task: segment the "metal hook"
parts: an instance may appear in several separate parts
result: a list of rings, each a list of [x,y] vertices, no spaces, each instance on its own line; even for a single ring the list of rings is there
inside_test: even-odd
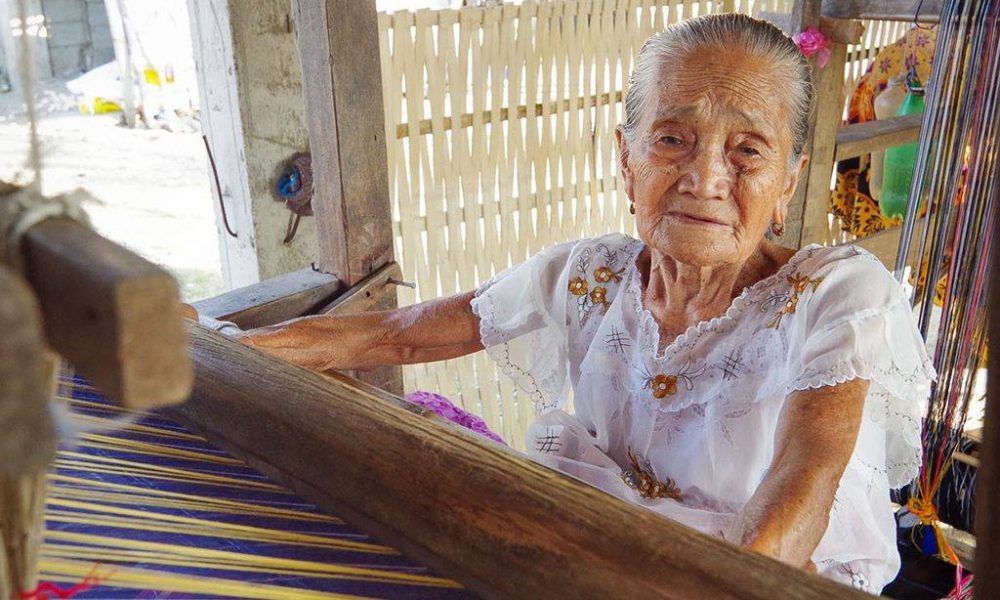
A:
[[[392,277],[388,277],[386,283],[406,287],[412,289],[416,289],[417,286],[416,283],[409,282],[398,280]]]

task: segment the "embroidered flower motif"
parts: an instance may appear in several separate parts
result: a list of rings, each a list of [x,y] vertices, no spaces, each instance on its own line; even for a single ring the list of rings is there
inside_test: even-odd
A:
[[[645,387],[651,389],[654,397],[658,399],[662,399],[675,394],[677,391],[677,377],[660,374],[647,380]]]
[[[588,284],[587,280],[581,277],[570,279],[568,289],[573,295],[580,296],[586,296],[588,292]]]
[[[600,305],[602,308],[602,314],[606,313],[609,305],[607,301],[607,288],[598,286],[593,288],[589,295],[591,303],[594,305]]]
[[[668,478],[664,481],[656,480],[647,461],[641,461],[630,447],[628,453],[629,467],[623,470],[621,476],[626,485],[636,490],[645,498],[651,499],[660,498],[670,498],[683,503],[681,490],[672,479]]]
[[[603,283],[607,283],[611,281],[617,282],[621,282],[624,269],[622,269],[615,271],[611,268],[607,266],[602,266],[595,270],[594,275],[595,282]]]
[[[814,279],[810,278],[806,275],[794,274],[786,278],[791,287],[791,292],[785,304],[765,327],[777,329],[783,317],[788,314],[795,314],[801,294],[811,285],[814,292],[822,281],[822,277]]]

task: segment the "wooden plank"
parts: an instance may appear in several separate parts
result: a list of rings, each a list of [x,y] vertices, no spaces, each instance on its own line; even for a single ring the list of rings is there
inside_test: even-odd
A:
[[[313,205],[319,239],[319,267],[351,286],[393,259],[392,235],[382,91],[377,16],[374,2],[351,0],[294,0],[292,4],[303,75],[306,114],[314,176]]]
[[[838,161],[888,149],[888,148],[918,141],[923,115],[916,114],[884,120],[877,120],[861,123],[841,125],[836,132],[836,149],[835,160]]]
[[[292,318],[315,313],[318,309],[327,305],[345,288],[337,277],[307,268],[273,278],[193,303],[199,314],[220,320],[231,321],[243,329],[248,329],[278,323]]]
[[[386,300],[395,294],[396,286],[393,282],[402,282],[402,275],[400,267],[397,262],[391,262],[363,280],[359,284],[348,290],[334,300],[317,311],[318,313],[341,314],[347,314],[371,311],[384,310],[394,307]]]
[[[45,318],[45,330],[50,345],[112,399],[127,407],[141,409],[174,404],[184,401],[190,392],[193,374],[182,316],[177,283],[168,272],[72,220],[50,219],[30,229],[24,237],[23,248],[27,278],[33,287]]]
[[[0,265],[0,373],[0,422],[4,431],[0,438],[0,474],[17,477],[44,469],[54,457],[56,442],[55,430],[49,412],[51,380],[46,373],[46,352],[41,314],[30,288],[11,271]]]
[[[1000,285],[995,275],[991,278],[990,292],[988,336],[989,342],[986,405],[982,433],[981,464],[976,483],[976,517],[975,530],[978,543],[975,566],[977,598],[991,598],[1000,593],[1000,513],[995,508],[1000,499],[1000,309]],[[1000,244],[994,243],[992,249],[992,268],[1000,263]]]
[[[728,598],[753,600],[863,598],[867,595],[699,533],[641,507],[620,500],[463,429],[427,411],[373,388],[341,376],[326,377],[277,360],[194,324],[191,331],[196,372],[195,395],[175,411],[217,443],[319,504],[487,598]]]
[[[878,232],[875,234],[846,242],[862,248],[870,252],[880,259],[890,271],[894,270],[901,236],[901,228],[895,227]],[[914,242],[910,246],[907,264],[911,265],[915,264],[919,250],[919,243]],[[926,218],[918,220],[914,229],[919,232],[925,224]]]
[[[834,167],[837,127],[842,120],[843,106],[842,90],[844,81],[846,53],[846,44],[830,41],[831,58],[825,68],[814,68],[816,105],[809,152],[810,159],[805,181],[805,192],[802,214],[802,229],[799,245],[828,242],[830,237],[829,210],[831,194],[831,180]]]
[[[822,0],[822,14],[827,17],[845,19],[878,20],[913,21],[916,15],[918,22],[931,23],[939,22],[944,0]],[[919,7],[919,16],[917,12]]]

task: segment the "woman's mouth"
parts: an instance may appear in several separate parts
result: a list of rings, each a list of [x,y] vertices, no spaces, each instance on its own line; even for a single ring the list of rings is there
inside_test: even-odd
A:
[[[694,215],[681,212],[671,211],[667,215],[680,222],[693,225],[729,227],[729,224],[721,220],[706,216]]]

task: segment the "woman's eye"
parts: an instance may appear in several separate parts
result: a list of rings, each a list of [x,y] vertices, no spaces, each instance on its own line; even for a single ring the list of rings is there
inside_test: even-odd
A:
[[[678,145],[683,144],[683,140],[679,137],[669,135],[661,137],[661,141],[668,145]]]
[[[746,155],[755,157],[760,155],[760,152],[754,148],[749,146],[742,146],[738,148],[740,152]]]

